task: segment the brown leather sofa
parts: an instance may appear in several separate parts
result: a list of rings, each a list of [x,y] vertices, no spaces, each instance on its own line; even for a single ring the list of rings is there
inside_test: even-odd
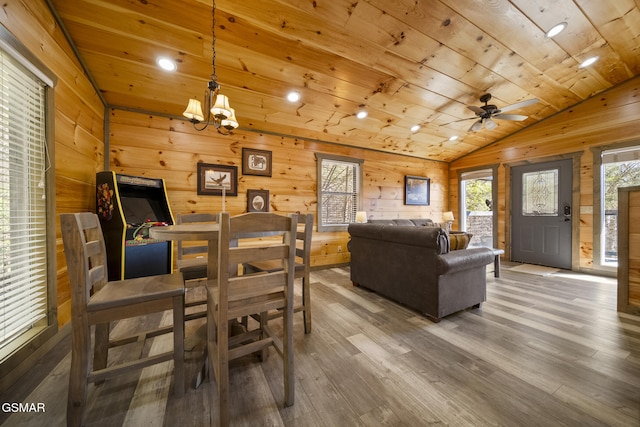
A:
[[[350,236],[348,247],[351,254],[351,280],[355,285],[364,287],[422,313],[437,323],[443,317],[469,307],[479,307],[486,299],[486,266],[494,261],[494,254],[490,248],[478,248],[449,251],[449,236],[441,227],[421,226],[413,220],[399,220],[415,222],[411,225],[395,225],[398,223],[377,223],[350,224],[348,229]]]

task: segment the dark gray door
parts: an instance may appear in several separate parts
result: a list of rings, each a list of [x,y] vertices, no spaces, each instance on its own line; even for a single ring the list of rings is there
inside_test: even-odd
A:
[[[566,269],[571,269],[571,241],[572,159],[516,167],[512,168],[512,208],[512,252],[511,257],[513,261]]]

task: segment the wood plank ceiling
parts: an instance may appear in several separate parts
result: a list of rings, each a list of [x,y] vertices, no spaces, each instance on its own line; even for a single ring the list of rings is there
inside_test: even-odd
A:
[[[640,4],[638,0],[282,0],[218,0],[216,15],[216,63],[218,79],[236,112],[240,127],[322,140],[442,161],[453,160],[640,74]],[[210,0],[48,0],[62,22],[108,105],[180,117],[190,97],[202,98],[211,73],[212,5]],[[481,106],[480,97],[487,92],[494,95],[490,103],[500,107],[537,97],[538,103],[508,112],[529,116],[522,122],[496,120],[496,129],[468,132],[476,114],[466,106]],[[179,65],[172,74],[159,69],[155,62],[158,56],[172,57]],[[552,39],[544,33],[559,22],[569,23],[566,30]],[[292,104],[285,99],[290,90],[300,91],[301,100]],[[594,65],[580,69],[579,64],[592,55],[600,58]],[[369,113],[363,120],[354,115],[362,108]],[[422,127],[415,133],[409,129],[418,123]]]

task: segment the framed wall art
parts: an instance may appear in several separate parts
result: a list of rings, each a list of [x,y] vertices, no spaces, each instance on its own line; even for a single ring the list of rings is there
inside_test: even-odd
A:
[[[247,212],[269,212],[269,190],[265,190],[249,189],[247,192]]]
[[[272,153],[271,151],[248,148],[242,148],[242,171],[243,175],[254,175],[272,177]]]
[[[430,179],[425,177],[411,176],[405,176],[405,205],[423,205],[428,206],[430,203]]]
[[[237,181],[238,179],[237,166],[219,165],[215,164],[197,163],[197,174],[198,178],[197,187],[197,195],[222,195],[222,186],[225,190],[225,195],[230,196],[237,196]]]

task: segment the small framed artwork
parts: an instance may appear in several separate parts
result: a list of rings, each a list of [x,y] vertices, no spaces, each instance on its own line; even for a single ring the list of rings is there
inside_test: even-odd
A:
[[[242,148],[242,171],[243,175],[254,175],[272,177],[272,152],[270,151],[247,148]]]
[[[249,189],[247,192],[247,212],[269,212],[269,190],[265,190]]]
[[[405,176],[405,205],[424,205],[428,206],[430,203],[430,179],[425,177],[411,176]]]
[[[214,164],[198,163],[197,168],[198,181],[197,186],[197,195],[222,195],[222,188],[225,188],[225,195],[230,196],[237,196],[237,183],[238,177],[237,170],[237,166],[219,165]]]

